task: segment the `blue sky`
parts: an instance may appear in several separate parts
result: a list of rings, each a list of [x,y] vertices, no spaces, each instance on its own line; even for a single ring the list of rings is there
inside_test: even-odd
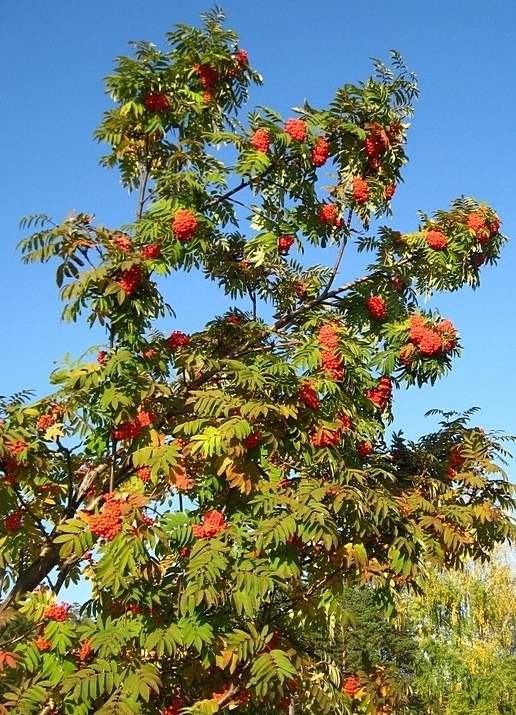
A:
[[[387,60],[391,47],[401,52],[409,68],[418,75],[421,91],[407,146],[410,162],[393,201],[394,219],[387,223],[404,232],[416,229],[418,208],[428,212],[447,207],[452,199],[464,193],[488,202],[499,212],[506,235],[516,237],[516,148],[514,84],[516,65],[516,15],[512,1],[451,0],[351,3],[344,0],[263,0],[259,3],[229,0],[221,4],[255,67],[264,76],[264,86],[253,92],[251,105],[264,103],[286,114],[305,99],[322,108],[341,84],[365,79],[371,71],[371,57]],[[52,266],[23,266],[15,247],[22,236],[17,223],[25,215],[44,212],[60,220],[72,209],[96,214],[98,221],[113,228],[133,219],[135,199],[120,188],[117,175],[98,166],[102,149],[91,137],[103,111],[111,106],[101,80],[112,70],[114,56],[129,53],[128,40],[146,39],[162,46],[164,35],[176,22],[193,23],[212,5],[194,0],[51,0],[6,0],[0,9],[0,83],[4,100],[0,120],[0,155],[3,174],[0,219],[0,324],[4,349],[0,353],[0,395],[32,387],[41,395],[46,391],[48,374],[67,351],[76,356],[92,344],[102,342],[102,335],[83,326],[59,323],[61,310]],[[396,394],[397,427],[414,437],[433,426],[422,417],[429,408],[458,409],[481,406],[480,425],[516,434],[516,414],[513,408],[516,380],[513,364],[516,340],[512,290],[516,245],[510,240],[496,269],[485,269],[482,288],[441,297],[435,304],[457,325],[465,351],[450,376],[434,387]],[[177,295],[178,321],[171,329],[197,327],[211,315],[202,313],[208,302],[198,287],[182,282],[183,300]]]

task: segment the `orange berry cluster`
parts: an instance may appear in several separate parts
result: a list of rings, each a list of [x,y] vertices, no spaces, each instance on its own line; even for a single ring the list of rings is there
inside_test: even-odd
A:
[[[378,381],[378,385],[374,388],[367,390],[366,395],[370,400],[382,410],[384,410],[388,404],[392,396],[392,384],[389,377],[383,377]]]
[[[341,434],[339,430],[322,429],[316,432],[311,435],[311,441],[314,446],[318,448],[322,447],[326,447],[339,444],[341,438]]]
[[[312,410],[317,410],[320,406],[320,402],[317,394],[311,383],[305,380],[299,391],[299,396],[304,405],[308,408]]]
[[[372,446],[370,442],[366,441],[359,443],[357,447],[357,451],[359,455],[362,459],[365,459],[372,451]]]
[[[500,222],[498,218],[495,214],[488,216],[486,210],[478,210],[480,211],[471,212],[468,216],[466,224],[469,229],[472,230],[475,235],[482,246],[486,244],[492,236],[499,232],[500,226]]]
[[[191,240],[198,226],[198,221],[194,214],[189,209],[179,209],[175,215],[171,225],[176,238],[183,243],[187,242]]]
[[[112,540],[122,530],[121,509],[120,501],[112,495],[106,495],[105,502],[100,513],[90,516],[88,520],[91,532],[107,540]]]
[[[151,93],[146,96],[143,101],[145,106],[149,111],[156,112],[162,112],[167,110],[170,106],[170,102],[167,96],[163,93],[159,93]]]
[[[433,229],[428,231],[425,238],[427,245],[434,250],[442,250],[446,248],[448,240],[444,233],[439,229]]]
[[[93,651],[91,644],[88,638],[85,638],[81,643],[81,648],[79,654],[79,658],[81,661],[85,661]]]
[[[304,142],[307,136],[307,129],[304,120],[296,118],[289,118],[285,123],[284,127],[284,131],[295,140],[300,142]]]
[[[151,244],[143,247],[141,251],[141,257],[145,260],[150,260],[159,258],[161,255],[161,246],[158,244]]]
[[[4,528],[7,533],[12,533],[19,530],[22,525],[23,515],[21,511],[13,511],[5,517],[4,522]]]
[[[434,327],[430,326],[421,315],[413,315],[410,319],[410,324],[409,339],[411,343],[419,348],[419,351],[422,355],[429,356],[441,353],[445,354],[451,352],[456,345],[457,333],[451,321],[445,320]]]
[[[56,419],[55,414],[48,414],[42,415],[37,419],[37,425],[38,429],[43,431],[47,429],[55,423]]]
[[[112,240],[112,243],[120,250],[125,253],[129,252],[131,250],[132,244],[130,237],[124,234],[120,234],[115,236]]]
[[[129,269],[122,271],[117,281],[128,296],[132,295],[138,286],[141,280],[142,272],[141,267],[137,265],[133,265]]]
[[[326,162],[328,158],[329,154],[329,148],[327,140],[323,137],[319,137],[315,145],[312,150],[311,155],[312,159],[312,163],[314,167],[319,167],[323,166]]]
[[[342,219],[337,217],[335,205],[331,204],[324,203],[320,206],[318,217],[320,222],[333,226],[340,229],[343,225]]]
[[[250,143],[256,150],[266,154],[269,150],[270,144],[270,137],[268,131],[264,129],[257,129],[253,134],[250,140]]]
[[[353,697],[355,696],[359,688],[359,684],[357,680],[354,676],[349,676],[346,680],[343,688],[344,692]]]
[[[137,469],[137,474],[141,481],[145,483],[146,483],[150,482],[151,476],[151,468],[148,466],[143,466]]]
[[[381,297],[377,296],[372,296],[367,299],[366,304],[368,311],[372,318],[379,321],[383,321],[387,316],[387,309],[385,301]]]
[[[58,622],[64,622],[68,617],[71,606],[65,602],[59,604],[55,603],[50,604],[45,610],[44,614],[45,618]]]
[[[178,348],[184,347],[189,345],[191,341],[188,335],[180,331],[173,331],[169,337],[166,341],[167,346],[172,351]]]
[[[177,700],[172,703],[164,709],[160,711],[160,715],[179,715],[181,710],[184,706],[183,701]]]
[[[335,350],[339,343],[339,339],[334,326],[330,324],[326,324],[320,328],[318,338],[319,345],[322,349],[321,352],[322,366],[330,375],[334,380],[338,380],[342,379],[344,372],[341,363],[340,358],[336,355]]]
[[[362,204],[367,202],[369,198],[369,188],[367,182],[363,179],[359,177],[355,177],[353,180],[353,185],[352,189],[354,198],[357,204]]]
[[[278,250],[280,254],[285,255],[289,252],[289,250],[294,243],[294,238],[290,236],[281,236],[277,242]]]
[[[52,643],[44,637],[40,636],[35,640],[35,644],[39,651],[43,652],[48,651],[49,651],[52,646]]]
[[[208,90],[212,89],[216,83],[218,79],[218,72],[217,68],[213,66],[208,63],[196,63],[194,68],[200,79],[202,87]]]
[[[199,538],[212,538],[227,528],[227,523],[223,514],[217,510],[209,510],[202,516],[202,525],[193,525],[192,529],[194,537]]]

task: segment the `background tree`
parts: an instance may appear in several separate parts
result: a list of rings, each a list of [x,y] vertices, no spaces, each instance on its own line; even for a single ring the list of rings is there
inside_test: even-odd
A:
[[[344,84],[326,110],[305,104],[285,120],[269,108],[241,115],[251,82],[261,81],[218,9],[203,16],[203,28],[180,26],[168,35],[166,53],[147,43],[133,43],[133,57],[120,57],[106,85],[117,106],[105,115],[95,137],[111,146],[103,163],[120,170],[123,184],[137,193],[136,220],[109,230],[85,212],[69,215],[60,225],[43,215],[24,221],[36,231],[20,244],[26,262],[55,260],[65,319],[106,326],[106,344],[77,360],[69,359],[51,375],[55,393],[31,403],[22,393],[4,401],[0,436],[1,482],[2,661],[7,672],[5,711],[18,714],[209,713],[232,707],[248,713],[378,711],[360,678],[352,689],[341,663],[317,652],[306,633],[341,633],[349,618],[342,606],[343,588],[369,584],[387,612],[398,588],[421,581],[429,562],[447,567],[460,565],[464,557],[486,558],[493,545],[512,536],[513,492],[499,464],[504,455],[501,436],[468,425],[468,416],[444,415],[438,431],[412,443],[399,434],[386,443],[393,389],[432,382],[446,373],[460,350],[457,331],[449,320],[418,307],[418,296],[479,284],[481,265],[496,263],[504,240],[495,211],[466,197],[453,202],[450,210],[422,216],[416,232],[406,235],[379,225],[369,236],[370,219],[387,213],[405,161],[405,133],[418,87],[395,52],[391,68],[377,61],[374,76],[359,86]],[[235,304],[195,334],[170,329],[171,310],[162,296],[163,282],[180,271],[213,279]],[[93,590],[77,619],[57,596],[64,585],[86,579]],[[344,256],[370,254],[362,275],[338,284]]]
[[[417,632],[418,655],[415,666],[416,673],[415,688],[427,704],[428,712],[455,715],[470,713],[477,715],[509,714],[516,711],[516,610],[514,606],[514,595],[516,580],[511,552],[501,551],[489,564],[468,563],[462,572],[433,572],[426,584],[424,595],[408,601],[407,607]]]

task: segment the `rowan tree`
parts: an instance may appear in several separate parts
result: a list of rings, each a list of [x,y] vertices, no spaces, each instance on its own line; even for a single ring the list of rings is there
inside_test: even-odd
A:
[[[22,224],[34,232],[20,243],[24,262],[54,261],[65,318],[105,326],[106,343],[52,372],[53,394],[30,401],[22,393],[4,401],[0,440],[2,666],[5,674],[4,713],[49,715],[210,713],[235,708],[244,713],[324,713],[375,712],[376,702],[352,672],[314,648],[312,633],[337,631],[349,616],[341,606],[343,588],[369,585],[386,611],[401,587],[420,584],[429,563],[457,567],[465,556],[481,558],[512,534],[513,491],[502,470],[503,438],[469,425],[466,419],[447,415],[436,432],[412,443],[401,434],[387,439],[394,390],[433,382],[447,373],[461,346],[452,322],[419,306],[419,296],[478,285],[483,264],[494,265],[505,240],[495,210],[464,196],[431,215],[422,214],[413,233],[403,234],[381,225],[406,162],[405,140],[417,83],[395,52],[389,66],[376,61],[373,76],[363,83],[340,87],[325,110],[305,104],[286,118],[268,108],[244,113],[250,86],[261,81],[219,10],[204,14],[202,27],[179,26],[167,35],[166,51],[146,42],[133,43],[131,57],[120,57],[106,84],[115,106],[104,115],[95,137],[110,147],[103,164],[120,170],[123,185],[136,193],[136,218],[123,227],[106,228],[87,209],[57,223],[47,216],[30,217]],[[162,290],[180,272],[215,281],[232,305],[195,332],[167,306]],[[63,585],[88,581],[92,594],[76,615],[59,597]],[[344,284],[337,280],[344,254],[368,253],[367,271]]]

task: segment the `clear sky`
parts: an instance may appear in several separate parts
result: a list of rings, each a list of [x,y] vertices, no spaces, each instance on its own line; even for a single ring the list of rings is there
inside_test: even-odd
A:
[[[264,86],[254,92],[251,103],[271,106],[286,114],[306,98],[313,106],[324,107],[340,84],[366,79],[371,69],[370,57],[387,60],[391,47],[401,52],[409,68],[418,75],[421,91],[407,146],[410,162],[393,201],[394,218],[389,224],[404,232],[417,228],[417,209],[447,208],[451,200],[463,193],[488,202],[498,211],[508,238],[516,237],[516,133],[515,129],[516,11],[512,0],[432,0],[425,2],[406,0],[351,2],[344,0],[227,0],[221,4],[255,67],[264,76]],[[3,348],[0,354],[0,395],[32,387],[41,395],[47,390],[47,375],[67,351],[76,356],[103,337],[81,325],[60,324],[60,306],[52,265],[23,266],[15,248],[22,235],[17,222],[25,215],[44,212],[60,221],[72,209],[96,214],[98,221],[113,228],[133,219],[135,200],[118,185],[118,175],[97,166],[103,149],[91,137],[103,111],[112,105],[103,90],[102,78],[112,70],[114,56],[129,53],[127,41],[145,39],[162,46],[164,35],[176,23],[194,23],[212,5],[195,0],[3,0],[0,9],[0,85],[2,89],[0,136],[2,180],[0,222],[0,324]],[[482,408],[478,422],[487,428],[516,433],[514,354],[516,343],[513,289],[516,245],[511,239],[497,269],[485,269],[483,284],[477,292],[466,290],[436,300],[443,314],[454,320],[466,352],[450,376],[434,387],[396,394],[397,426],[413,437],[433,427],[422,415],[432,407],[463,410],[475,405]],[[181,302],[178,296],[178,328],[200,327],[206,301],[196,288]]]

